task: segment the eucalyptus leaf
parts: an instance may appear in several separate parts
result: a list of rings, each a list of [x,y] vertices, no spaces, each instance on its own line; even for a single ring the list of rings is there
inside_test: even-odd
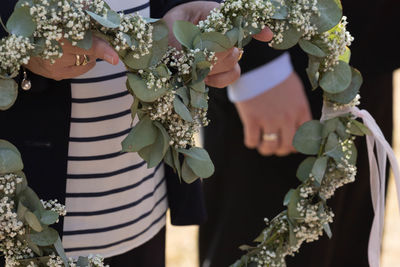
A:
[[[194,48],[197,48],[202,50],[207,49],[208,51],[217,52],[223,52],[231,48],[232,47],[231,42],[231,40],[226,36],[220,33],[216,32],[206,32],[199,35],[197,35],[193,42],[194,46]]]
[[[356,120],[351,119],[350,122],[351,120],[352,125],[356,126],[362,133],[361,135],[370,135],[372,134],[368,127],[362,123]],[[351,129],[350,130],[351,132]]]
[[[148,146],[141,149],[138,153],[147,163],[147,168],[152,168],[158,165],[162,160],[164,156],[166,151],[165,147],[166,145],[164,142],[164,138],[161,132],[158,129],[157,134],[157,136],[155,141],[154,144]],[[164,151],[165,148],[165,153]]]
[[[77,47],[81,48],[85,50],[89,50],[92,46],[93,40],[93,36],[92,31],[88,30],[85,33],[84,39],[78,41],[77,43]]]
[[[296,27],[291,26],[282,33],[283,37],[283,41],[280,43],[276,43],[272,44],[272,47],[276,49],[282,50],[286,50],[296,45],[300,39],[303,33],[300,29],[299,31]]]
[[[52,228],[48,227],[47,227],[41,232],[36,232],[38,233],[32,232],[34,233],[29,234],[29,237],[33,242],[39,246],[50,246],[56,243],[58,238],[59,238],[58,233],[57,231]]]
[[[120,19],[118,14],[114,11],[110,10],[108,11],[107,16],[101,16],[92,12],[88,10],[86,10],[86,13],[89,15],[96,21],[101,25],[107,28],[113,29],[119,27],[120,23]]]
[[[199,176],[195,174],[188,164],[186,158],[183,162],[182,167],[182,178],[186,183],[190,184],[197,180],[199,177]]]
[[[18,84],[12,79],[1,79],[0,77],[0,110],[6,110],[10,108],[15,102],[17,98],[18,94]]]
[[[8,30],[9,33],[12,34],[19,36],[28,37],[32,36],[37,26],[35,22],[34,22],[31,14],[30,13],[30,7],[26,6],[22,7],[20,7],[15,9],[8,20],[6,26]]]
[[[327,138],[330,133],[335,132],[338,126],[339,120],[340,122],[339,118],[334,118],[323,122],[322,137],[323,138]]]
[[[24,222],[25,220],[25,214],[28,210],[27,207],[24,206],[21,201],[18,202],[17,215],[17,219],[20,221]]]
[[[54,244],[54,247],[57,252],[58,256],[60,256],[62,259],[65,267],[69,267],[68,259],[65,253],[60,237],[58,236],[57,240]]]
[[[35,214],[30,211],[26,211],[24,215],[25,220],[29,225],[31,228],[37,232],[42,232],[43,230],[43,228],[39,220],[36,216]]]
[[[231,29],[232,30],[227,31],[225,35],[229,38],[230,42],[231,47],[232,46],[234,46],[238,43],[239,33],[239,29],[235,27]]]
[[[295,189],[290,189],[286,194],[284,198],[283,204],[284,206],[288,206],[288,204],[289,204],[292,197],[292,195],[295,191]]]
[[[28,186],[26,177],[24,173],[25,172],[20,171],[13,173],[16,175],[23,180],[21,182],[16,184],[16,195],[19,196],[21,192],[25,190],[27,187]]]
[[[295,189],[291,195],[290,201],[287,208],[288,216],[292,221],[295,221],[301,217],[299,212],[297,209],[297,204],[300,200],[300,195],[299,188]]]
[[[176,90],[176,93],[181,99],[186,106],[188,106],[190,101],[189,98],[188,88],[186,87],[181,87]]]
[[[171,147],[170,149],[169,147],[164,157],[164,160],[165,164],[166,164],[171,167],[174,171],[176,171],[173,158],[172,153]]]
[[[341,139],[344,140],[348,139],[350,136],[351,135],[347,132],[347,128],[344,125],[342,121],[339,118],[339,121],[337,125],[336,132]]]
[[[131,131],[126,138],[122,141],[122,152],[137,152],[145,147],[150,145],[154,143],[158,134],[158,131],[152,120],[147,116],[138,122]]]
[[[304,182],[310,177],[311,171],[315,163],[316,159],[316,157],[307,157],[306,159],[302,161],[298,168],[296,173],[296,177],[302,182]]]
[[[151,88],[149,89],[145,83],[145,81],[141,79],[138,75],[131,73],[127,73],[128,81],[130,89],[131,88],[135,95],[137,97],[141,100],[145,102],[152,102],[164,95],[166,93],[167,89],[166,87],[158,88]]]
[[[316,120],[312,120],[303,124],[297,131],[294,137],[293,141],[293,145],[297,151],[307,155],[316,155],[319,151],[321,145],[322,137],[322,130],[323,126],[320,122]]]
[[[342,159],[344,156],[343,150],[337,135],[335,135],[337,134],[333,132],[329,134],[327,141],[325,145],[325,150],[324,155],[328,156],[332,158],[337,162],[339,163],[342,162]]]
[[[325,223],[323,226],[323,228],[325,232],[330,239],[332,238],[332,232],[328,223]]]
[[[311,19],[312,24],[317,26],[318,30],[317,29],[318,33],[322,33],[329,30],[335,26],[339,23],[342,17],[342,6],[339,0],[317,0],[317,7],[320,14],[314,14]]]
[[[30,240],[30,238],[26,237],[25,238],[25,239],[29,248],[33,250],[36,254],[37,255],[41,257],[42,255],[43,257],[43,252],[41,248],[38,247],[35,243]]]
[[[187,107],[185,105],[179,98],[175,97],[173,103],[175,112],[183,119],[186,121],[191,122],[193,121],[192,115],[191,114]]]
[[[287,18],[288,16],[288,9],[286,6],[282,5],[281,1],[271,0],[271,2],[274,7],[274,12],[272,16],[272,19],[282,20]]]
[[[324,91],[332,94],[336,94],[342,92],[348,88],[352,80],[352,72],[350,67],[347,63],[343,61],[339,61],[338,65],[334,65],[333,70],[323,73],[321,78],[319,84]]]
[[[195,48],[194,47],[193,42],[196,37],[201,34],[200,29],[192,23],[191,22],[178,20],[174,22],[173,28],[173,32],[176,39],[185,47],[189,49]]]
[[[205,83],[204,81],[194,84],[191,84],[190,87],[191,88],[196,91],[201,93],[205,93],[206,92],[206,88]]]
[[[176,170],[178,174],[179,179],[180,178],[182,177],[181,168],[181,162],[180,160],[178,151],[175,149],[177,148],[171,147],[171,150],[172,154],[175,167]]]
[[[189,149],[177,149],[177,151],[185,155],[185,160],[189,166],[192,171],[198,176],[202,178],[207,178],[211,176],[214,172],[215,169],[213,164],[208,153],[205,149],[197,147],[193,147]]]
[[[59,217],[59,215],[57,212],[50,210],[44,210],[40,212],[40,221],[42,224],[49,225],[56,223]]]
[[[309,55],[309,59],[308,66],[306,69],[306,72],[313,90],[315,90],[319,85],[319,78],[320,74],[319,72],[320,64],[321,64],[319,60],[315,57]]]
[[[36,211],[40,212],[40,211],[44,210],[43,204],[42,203],[36,193],[28,186],[25,190],[21,192],[19,199],[25,207],[26,207],[31,211]]]
[[[325,57],[326,55],[327,54],[323,51],[316,45],[309,41],[304,39],[300,39],[299,41],[299,45],[302,49],[305,52],[311,55],[318,57]]]
[[[86,267],[91,266],[91,265],[88,258],[87,257],[83,257],[81,255],[78,259],[77,264],[76,262],[77,267]]]
[[[207,94],[204,93],[200,93],[194,90],[190,90],[190,102],[193,107],[198,108],[208,108],[208,100],[207,102],[208,97]]]
[[[356,147],[353,141],[350,145],[349,143],[351,154],[350,159],[348,159],[348,163],[354,165],[356,165],[357,161],[358,152]]]
[[[329,158],[325,156],[321,157],[319,157],[315,162],[311,172],[313,176],[318,184],[321,184],[322,180],[324,177],[327,166],[328,160]]]
[[[163,146],[162,150],[163,156],[165,155],[169,147],[170,137],[167,131],[162,124],[157,121],[155,121],[154,124],[158,129],[160,135],[160,132],[163,139]]]
[[[331,94],[326,92],[323,94],[331,101],[333,101],[342,104],[347,104],[351,102],[357,95],[362,84],[363,80],[361,73],[357,70],[353,68],[351,69],[352,73],[352,77],[350,85],[343,91],[339,93],[335,94]]]
[[[3,140],[0,139],[0,174],[4,174],[17,172],[22,170],[23,169],[23,165],[22,161],[21,156],[16,147],[7,141]]]

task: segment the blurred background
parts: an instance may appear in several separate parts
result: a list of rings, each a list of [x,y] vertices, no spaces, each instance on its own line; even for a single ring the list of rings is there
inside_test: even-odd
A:
[[[168,218],[167,231],[167,267],[198,267],[197,238],[198,228],[194,226],[186,227],[179,227],[171,226]],[[382,252],[381,267],[396,267],[400,266],[400,219],[399,210],[397,204],[396,191],[393,179],[391,176],[389,183],[388,195],[387,199],[385,224],[383,245],[382,246]],[[395,122],[394,127],[394,148],[399,161],[400,159],[400,106],[394,105],[394,118]],[[394,79],[394,103],[400,103],[400,69],[395,72]]]

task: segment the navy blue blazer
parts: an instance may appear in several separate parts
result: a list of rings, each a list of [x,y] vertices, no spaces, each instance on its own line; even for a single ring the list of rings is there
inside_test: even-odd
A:
[[[32,83],[32,89],[28,91],[19,90],[19,96],[14,106],[8,110],[0,112],[0,139],[5,139],[15,144],[22,154],[24,165],[24,170],[27,175],[29,184],[38,194],[41,199],[57,199],[63,203],[65,199],[69,131],[71,108],[71,95],[70,84],[68,80],[58,82],[28,73]],[[168,197],[172,224],[181,225],[199,224],[205,221],[206,215],[203,197],[202,186],[200,181],[189,185],[184,183],[180,183],[178,178],[170,168],[166,167]],[[152,17],[161,17],[167,10],[184,1],[168,0],[150,0]],[[16,0],[4,0],[0,12],[1,18],[5,22],[13,10]],[[0,37],[5,36],[6,32],[0,28]],[[63,227],[61,223],[55,227],[60,231]]]

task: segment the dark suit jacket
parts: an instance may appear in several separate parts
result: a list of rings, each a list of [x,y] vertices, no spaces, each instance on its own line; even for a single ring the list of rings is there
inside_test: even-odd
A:
[[[19,90],[19,96],[14,106],[6,111],[0,112],[0,139],[5,139],[15,144],[22,154],[24,165],[24,170],[27,175],[30,186],[44,199],[52,199],[56,198],[64,204],[65,196],[69,131],[71,108],[71,95],[70,84],[68,80],[58,82],[28,73],[33,85],[32,89],[28,91]],[[199,224],[203,222],[206,216],[204,207],[202,189],[200,181],[193,184],[181,184],[171,169],[166,169],[168,196],[172,223],[178,225]],[[167,10],[184,1],[180,0],[151,0],[150,4],[152,17],[161,17]],[[14,7],[16,0],[3,0],[0,12],[2,20],[6,22]],[[0,38],[6,35],[5,31],[0,28]],[[62,225],[58,225],[58,230],[62,230]]]

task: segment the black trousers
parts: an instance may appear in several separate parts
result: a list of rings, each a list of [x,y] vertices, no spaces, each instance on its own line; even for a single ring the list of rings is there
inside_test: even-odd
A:
[[[165,267],[165,244],[166,228],[164,227],[159,233],[150,240],[144,244],[132,250],[120,255],[105,259],[105,265],[109,265],[111,267]],[[0,260],[0,267],[4,266],[3,257]]]
[[[254,150],[247,149],[243,144],[243,129],[234,105],[227,100],[226,92],[221,90],[210,90],[210,104],[209,115],[212,123],[205,130],[205,146],[214,162],[216,169],[215,175],[204,181],[204,187],[209,220],[200,227],[199,241],[201,267],[227,267],[244,254],[237,248],[243,244],[250,244],[265,226],[263,218],[267,217],[271,219],[284,209],[282,202],[287,191],[298,186],[299,182],[295,176],[298,165],[306,157],[298,154],[285,157],[262,157]],[[288,266],[305,267],[368,267],[367,254],[368,240],[373,216],[373,212],[370,198],[369,171],[366,149],[364,138],[358,138],[358,174],[355,182],[338,190],[333,198],[328,203],[335,213],[334,222],[331,226],[333,233],[331,241],[325,236],[318,241],[304,245],[296,256],[287,258]],[[370,111],[382,129],[387,139],[391,141],[392,129],[392,73],[376,75],[364,75],[364,82],[361,92],[362,107]],[[308,96],[313,110],[314,118],[319,118],[322,98],[318,92],[314,92]]]

